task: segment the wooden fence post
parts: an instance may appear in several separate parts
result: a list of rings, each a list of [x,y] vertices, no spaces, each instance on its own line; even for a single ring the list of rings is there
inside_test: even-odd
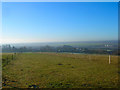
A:
[[[111,59],[109,54],[109,65],[111,63]]]

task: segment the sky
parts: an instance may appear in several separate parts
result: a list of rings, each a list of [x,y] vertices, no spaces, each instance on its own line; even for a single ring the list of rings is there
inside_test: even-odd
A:
[[[55,42],[84,41],[91,41],[112,40],[117,40],[118,38],[118,3],[116,2],[5,2],[3,3],[2,4],[2,43],[18,43],[39,42]]]

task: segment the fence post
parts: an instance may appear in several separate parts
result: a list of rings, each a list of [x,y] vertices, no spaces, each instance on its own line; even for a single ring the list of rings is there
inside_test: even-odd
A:
[[[8,55],[7,57],[7,65],[8,63]]]
[[[109,54],[109,65],[111,63],[111,59]]]
[[[13,53],[12,57],[12,61],[14,58],[13,56],[15,55]]]

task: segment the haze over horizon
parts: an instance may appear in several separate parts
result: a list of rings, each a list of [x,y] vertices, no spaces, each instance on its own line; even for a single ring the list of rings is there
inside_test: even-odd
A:
[[[2,28],[3,26],[2,33],[2,43],[22,43],[43,42],[62,42],[81,41],[97,41],[114,40],[118,40],[118,2],[75,2],[77,3],[71,2],[43,2],[15,2],[4,2],[2,5]]]

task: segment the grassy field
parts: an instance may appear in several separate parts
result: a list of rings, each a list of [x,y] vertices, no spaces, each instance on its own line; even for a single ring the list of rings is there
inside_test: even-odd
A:
[[[3,88],[91,88],[116,88],[118,84],[118,56],[111,56],[111,64],[108,63],[108,55],[101,55],[75,54],[71,54],[53,53],[22,53],[14,55],[12,54],[3,54],[3,68],[2,76],[3,78]],[[9,60],[5,58],[9,58],[10,61],[7,64],[7,61],[4,61],[5,60]]]

